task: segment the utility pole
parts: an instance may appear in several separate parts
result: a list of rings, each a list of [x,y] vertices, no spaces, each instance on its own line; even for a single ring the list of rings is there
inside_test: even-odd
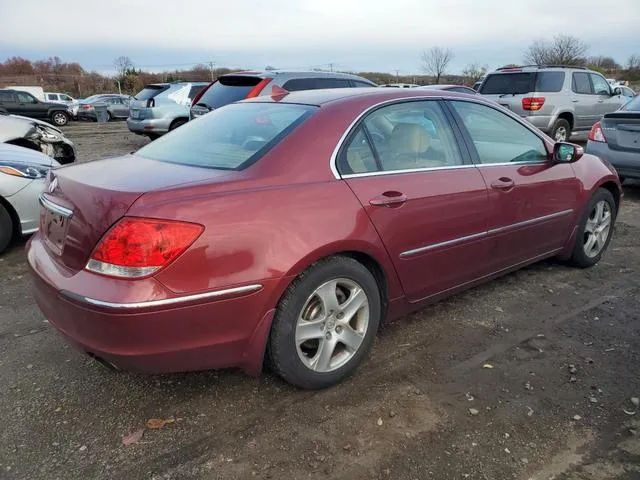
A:
[[[214,70],[215,62],[212,61],[208,63],[210,68],[211,78],[212,83],[214,80]]]
[[[330,71],[333,72],[333,65],[334,65],[333,63],[329,63]]]
[[[398,69],[394,70],[396,71],[396,80],[398,84],[399,82],[399,71]]]

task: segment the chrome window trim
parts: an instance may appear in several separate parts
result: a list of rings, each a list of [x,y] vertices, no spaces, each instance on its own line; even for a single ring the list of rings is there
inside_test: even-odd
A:
[[[361,177],[365,177],[397,174],[426,172],[430,171],[447,170],[465,168],[474,168],[477,166],[471,164],[467,165],[460,165],[437,167],[429,167],[410,169],[391,170],[385,171],[368,172],[352,174],[348,174],[342,175],[342,178],[345,179]]]
[[[527,220],[477,233],[421,247],[401,252],[399,256],[401,259],[405,258],[439,248],[451,246],[468,241],[482,238],[500,233],[506,232],[521,227],[526,226],[569,215],[575,212],[572,208],[565,210],[542,216]]]
[[[52,212],[60,215],[66,218],[71,218],[73,214],[73,211],[65,207],[59,205],[49,200],[42,194],[39,197],[39,202],[41,206]]]
[[[76,294],[65,290],[61,291],[62,295],[77,301],[94,306],[112,309],[141,309],[162,306],[174,305],[180,303],[216,298],[231,295],[235,295],[256,292],[264,287],[260,284],[253,284],[244,286],[196,294],[151,301],[126,303],[112,302],[96,299]]]

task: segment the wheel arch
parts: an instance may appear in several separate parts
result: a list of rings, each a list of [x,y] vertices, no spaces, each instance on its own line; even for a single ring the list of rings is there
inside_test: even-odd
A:
[[[187,123],[189,120],[188,116],[179,116],[181,117],[177,117],[172,120],[169,126],[169,131],[170,131],[175,128],[176,123],[182,122]]]
[[[573,129],[575,125],[575,120],[574,115],[572,112],[568,111],[561,111],[556,118],[556,123],[558,119],[562,119],[566,120],[569,124],[571,130],[574,130]],[[555,126],[555,121],[554,124]]]
[[[8,213],[11,219],[13,228],[12,237],[13,241],[18,238],[22,235],[21,223],[19,217],[17,213],[13,207],[10,202],[0,195],[0,205],[2,205]]]
[[[592,194],[600,188],[608,190],[612,195],[616,204],[616,212],[618,212],[620,206],[620,202],[622,194],[619,184],[610,180],[606,180],[601,183],[596,185]]]

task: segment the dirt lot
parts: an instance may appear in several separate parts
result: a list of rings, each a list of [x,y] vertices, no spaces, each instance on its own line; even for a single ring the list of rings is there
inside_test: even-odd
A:
[[[260,379],[229,371],[152,376],[110,372],[68,346],[45,320],[32,301],[22,242],[0,257],[0,419],[0,479],[234,479],[257,478],[414,479],[631,480],[640,478],[640,407],[631,403],[631,397],[640,397],[640,184],[629,185],[609,252],[597,267],[582,271],[546,261],[437,304],[381,329],[371,357],[356,377],[333,389],[317,392],[298,391],[266,372]],[[128,133],[124,124],[101,126],[86,124],[67,127],[68,136],[77,144],[82,161],[133,151],[147,141]],[[123,436],[145,427],[140,442],[124,446]],[[149,429],[144,425],[151,418],[171,419],[162,429]]]

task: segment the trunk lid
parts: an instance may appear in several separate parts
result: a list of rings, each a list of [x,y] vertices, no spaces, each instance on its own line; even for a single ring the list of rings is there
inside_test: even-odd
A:
[[[158,161],[132,155],[121,157],[60,168],[52,171],[43,194],[41,217],[41,233],[48,248],[58,263],[75,272],[84,268],[94,247],[107,230],[126,213],[133,203],[144,193],[172,188],[181,185],[217,181],[236,172],[187,166]]]
[[[610,149],[614,150],[632,152],[640,152],[640,112],[627,111],[618,111],[604,116],[601,122],[602,127],[605,138]]]

